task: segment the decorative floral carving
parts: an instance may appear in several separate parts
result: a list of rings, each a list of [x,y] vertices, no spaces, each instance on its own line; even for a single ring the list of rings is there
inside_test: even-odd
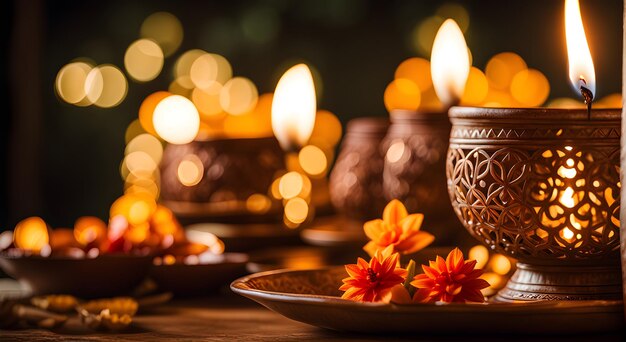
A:
[[[603,260],[617,257],[619,250],[619,128],[574,126],[561,129],[531,128],[508,129],[453,128],[447,163],[448,189],[456,214],[471,234],[490,247],[522,260],[547,263],[566,263],[583,260]],[[536,137],[555,139],[541,146],[535,142]],[[575,138],[579,140],[560,141],[562,137]],[[505,139],[508,143],[496,144],[497,139]],[[478,139],[491,139],[488,143]]]

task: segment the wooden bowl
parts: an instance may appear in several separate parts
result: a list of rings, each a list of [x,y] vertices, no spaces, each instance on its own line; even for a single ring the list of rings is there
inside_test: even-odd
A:
[[[79,259],[59,256],[47,257],[30,256],[26,257],[11,257],[4,255],[0,255],[0,267],[9,275],[20,281],[29,291],[31,295],[50,294],[68,294],[83,298],[111,297],[130,293],[146,276],[152,261],[152,256],[142,256],[114,254],[110,255],[101,255],[95,258],[83,258]]]
[[[157,284],[160,290],[171,292],[178,297],[184,297],[204,295],[214,293],[223,286],[228,284],[236,278],[246,274],[246,265],[248,258],[247,254],[237,253],[225,253],[221,262],[191,265],[187,264],[177,263],[169,265],[153,265],[150,270],[150,275]]]

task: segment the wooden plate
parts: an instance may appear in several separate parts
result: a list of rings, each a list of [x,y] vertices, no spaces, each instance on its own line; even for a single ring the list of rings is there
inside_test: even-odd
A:
[[[564,334],[596,333],[620,330],[624,325],[623,303],[619,301],[536,302],[483,304],[423,304],[404,306],[389,304],[355,302],[341,299],[339,288],[342,278],[347,276],[342,266],[312,270],[281,270],[254,274],[237,280],[230,285],[234,292],[254,300],[272,310],[288,318],[315,326],[334,330],[367,333],[400,333],[445,334],[457,333],[472,334]]]

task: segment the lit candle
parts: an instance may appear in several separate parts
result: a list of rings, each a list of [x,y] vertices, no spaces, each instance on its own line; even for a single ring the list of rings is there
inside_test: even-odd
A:
[[[314,85],[312,75],[310,69],[304,64],[299,64],[292,67],[283,74],[276,87],[273,100],[271,113],[272,129],[282,148],[287,151],[291,151],[303,147],[308,141],[314,128],[316,109],[316,98]]]
[[[591,106],[595,93],[596,82],[595,77],[595,72],[592,58],[585,34],[578,0],[565,0],[565,26],[569,68],[569,74],[570,82],[574,87],[582,96],[590,114]]]
[[[462,32],[457,23],[452,19],[447,19],[441,26],[434,40],[431,57],[431,72],[434,89],[438,97],[443,104],[447,108],[458,104],[464,92],[470,69],[469,51]]]

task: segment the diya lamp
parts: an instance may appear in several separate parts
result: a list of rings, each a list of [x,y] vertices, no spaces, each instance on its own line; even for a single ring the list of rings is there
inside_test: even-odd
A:
[[[198,112],[193,103],[183,96],[172,95],[160,101],[154,110],[153,120],[156,133],[169,143],[164,151],[160,166],[161,187],[160,192],[160,201],[173,211],[184,224],[198,222],[228,222],[233,223],[270,222],[280,219],[280,204],[273,202],[267,194],[276,173],[284,169],[283,153],[274,136],[241,138],[217,137],[196,138],[200,125]],[[262,210],[249,210],[247,203],[252,196],[259,197],[263,203]]]
[[[583,27],[578,1],[566,0],[565,9],[570,82],[587,103],[588,109],[506,108],[485,108],[453,107],[449,112],[452,126],[446,171],[451,202],[460,221],[471,234],[490,249],[518,259],[517,270],[504,288],[495,297],[495,301],[620,299],[622,295],[619,261],[620,160],[620,111],[609,109],[591,110],[591,102],[595,93],[595,74]]]
[[[448,18],[441,27],[435,39],[432,51],[431,66],[432,85],[444,108],[423,110],[411,110],[395,109],[390,112],[391,122],[387,135],[381,144],[384,155],[383,192],[386,200],[397,199],[403,202],[409,211],[423,213],[425,217],[424,228],[438,237],[434,243],[440,245],[463,244],[463,238],[457,234],[456,227],[460,228],[448,199],[445,175],[446,154],[451,125],[445,111],[451,106],[458,104],[463,94],[470,69],[469,52],[462,33],[455,21]],[[457,79],[450,75],[458,75]]]
[[[334,167],[330,175],[330,194],[333,205],[337,212],[358,222],[355,228],[361,231],[363,222],[380,216],[387,202],[381,195],[383,191],[383,179],[384,157],[380,147],[389,127],[389,120],[385,118],[375,118],[357,118],[348,122],[345,135]]]
[[[36,295],[40,294],[63,293],[70,294],[83,298],[103,297],[129,293],[147,274],[153,256],[115,253],[100,253],[99,246],[90,248],[90,244],[97,241],[100,224],[92,218],[79,219],[74,231],[68,229],[52,230],[40,217],[30,217],[18,223],[12,235],[13,241],[7,244],[6,238],[9,234],[3,234],[3,248],[0,254],[0,266],[9,275],[18,280],[28,292]],[[83,237],[82,233],[95,228],[98,232],[88,233],[86,240],[72,240],[73,236]]]

